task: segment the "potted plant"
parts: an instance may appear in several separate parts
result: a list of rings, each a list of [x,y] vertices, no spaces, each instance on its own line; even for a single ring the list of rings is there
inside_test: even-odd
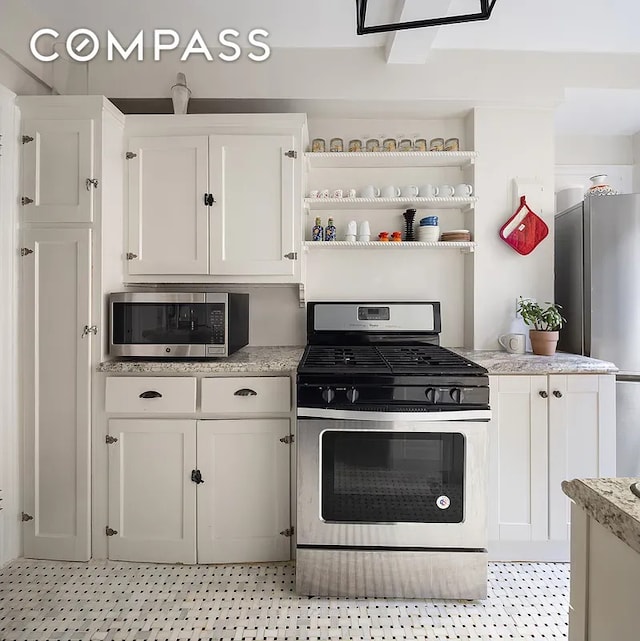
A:
[[[554,355],[559,337],[559,331],[566,321],[560,313],[561,306],[554,303],[545,302],[543,307],[533,300],[519,298],[517,310],[521,315],[525,323],[532,328],[529,333],[534,354],[541,355]]]

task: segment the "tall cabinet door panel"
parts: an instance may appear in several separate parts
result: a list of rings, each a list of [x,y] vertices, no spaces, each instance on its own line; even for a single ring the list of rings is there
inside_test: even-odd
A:
[[[206,136],[136,137],[129,141],[128,150],[137,155],[127,160],[129,183],[129,231],[127,251],[131,259],[127,260],[128,274],[206,274],[208,270],[208,254],[209,208],[204,200],[208,190],[208,141]]]
[[[195,533],[196,511],[196,485],[190,479],[196,457],[196,421],[190,420],[141,419],[126,420],[109,420],[109,435],[117,440],[109,445],[109,519],[108,546],[110,559],[135,561],[195,563],[196,559]]]
[[[490,379],[492,418],[489,431],[490,437],[489,451],[490,469],[489,540],[532,541],[545,541],[548,536],[547,495],[548,483],[548,453],[547,376],[495,376]]]
[[[198,486],[198,563],[211,563],[277,561],[290,559],[290,538],[280,534],[290,527],[289,474],[290,446],[279,441],[288,434],[290,427],[288,419],[252,419],[248,420],[212,420],[198,421],[198,465],[205,483]]]
[[[562,493],[561,481],[577,478],[587,478],[615,476],[615,377],[592,375],[550,375],[549,380],[549,492],[550,539],[568,541],[570,537],[570,500]]]
[[[84,325],[90,325],[91,231],[87,229],[35,229],[22,232],[22,247],[32,252],[22,257],[22,305],[21,334],[23,363],[24,463],[24,511],[31,519],[24,523],[24,554],[31,558],[87,561],[90,557],[90,483],[89,472],[90,450],[90,350],[92,337],[82,337]]]
[[[212,208],[210,252],[211,256],[210,274],[215,275],[295,275],[298,262],[284,256],[294,250],[294,179],[296,168],[296,160],[286,155],[288,151],[296,149],[293,135],[219,135],[210,137],[210,179],[211,191],[216,201]]]
[[[26,222],[57,223],[70,223],[91,222],[93,218],[93,195],[96,188],[86,179],[93,179],[93,120],[26,120],[23,125],[23,135],[33,139],[23,138],[23,197],[34,201],[22,206],[22,220]]]

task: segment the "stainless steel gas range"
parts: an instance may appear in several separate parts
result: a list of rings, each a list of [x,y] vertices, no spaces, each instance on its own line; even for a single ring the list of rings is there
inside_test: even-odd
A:
[[[357,596],[478,599],[487,596],[487,487],[486,426],[490,416],[487,370],[439,346],[440,305],[432,302],[384,303],[322,303],[308,305],[308,344],[297,371],[297,524],[296,589],[299,594],[322,596]]]

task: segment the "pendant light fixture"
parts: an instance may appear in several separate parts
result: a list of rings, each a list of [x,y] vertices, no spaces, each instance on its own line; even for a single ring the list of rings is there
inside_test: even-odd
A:
[[[450,3],[459,8],[457,13],[448,13],[444,15],[430,14],[428,10],[430,6],[444,4],[438,1],[422,0],[425,7],[424,17],[417,17],[411,20],[394,22],[387,20],[381,15],[381,19],[368,20],[367,12],[368,8],[374,7],[375,13],[383,14],[385,10],[382,1],[388,5],[387,9],[391,9],[389,0],[356,0],[357,20],[357,35],[389,32],[401,30],[485,20],[489,19],[497,0],[464,0]]]
[[[186,114],[191,93],[190,89],[187,86],[186,77],[184,73],[178,73],[176,83],[172,86],[171,91],[174,113],[175,114]]]

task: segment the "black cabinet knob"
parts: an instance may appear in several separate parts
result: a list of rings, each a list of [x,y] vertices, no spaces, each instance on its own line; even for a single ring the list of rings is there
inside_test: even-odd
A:
[[[557,398],[562,398],[563,395],[562,392],[558,391],[559,390],[554,390],[553,392],[553,396]]]
[[[548,398],[548,394],[547,392],[543,390],[544,391],[539,391],[539,395],[543,398]]]

